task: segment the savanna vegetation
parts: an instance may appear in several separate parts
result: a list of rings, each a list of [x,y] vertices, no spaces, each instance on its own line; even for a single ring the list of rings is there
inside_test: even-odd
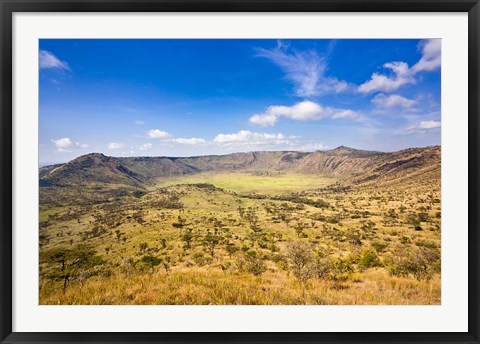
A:
[[[333,174],[305,173],[278,170],[208,171],[159,178],[145,189],[92,185],[62,188],[48,183],[41,188],[40,221],[40,304],[321,304],[440,304],[441,237],[440,176],[439,167],[412,174],[398,173],[389,178],[342,178]]]

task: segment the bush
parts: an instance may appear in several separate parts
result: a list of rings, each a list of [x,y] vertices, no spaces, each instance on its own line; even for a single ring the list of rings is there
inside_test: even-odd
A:
[[[340,283],[345,281],[349,279],[351,275],[355,270],[352,264],[349,260],[340,258],[319,258],[315,263],[315,270],[314,268],[315,277],[332,281],[336,283]]]
[[[292,273],[299,281],[305,281],[312,277],[313,273],[313,269],[312,265],[313,261],[312,247],[305,243],[295,241],[287,244],[287,256],[289,260]]]
[[[151,269],[152,273],[154,270],[155,266],[158,266],[162,261],[162,259],[153,256],[147,255],[145,257],[144,255],[140,261],[145,268],[147,269]]]
[[[362,251],[362,253],[360,259],[358,263],[361,271],[362,270],[363,271],[369,268],[381,266],[382,265],[380,259],[377,254],[375,250],[371,248]]]
[[[193,254],[192,258],[197,265],[199,266],[203,266],[211,263],[214,260],[210,257],[206,257],[203,253],[199,252],[197,252]]]
[[[257,255],[256,251],[249,251],[248,253],[241,256],[237,260],[237,266],[240,271],[251,273],[256,276],[259,276],[264,273],[267,269],[266,265],[263,259]]]
[[[408,251],[401,249],[396,250],[386,261],[386,267],[388,272],[393,276],[401,276],[405,277],[412,275],[418,280],[430,280],[435,274],[440,273],[441,267],[440,252],[437,248],[420,247],[419,248]]]
[[[387,246],[387,244],[379,242],[374,242],[373,241],[372,246],[377,252],[384,252]]]

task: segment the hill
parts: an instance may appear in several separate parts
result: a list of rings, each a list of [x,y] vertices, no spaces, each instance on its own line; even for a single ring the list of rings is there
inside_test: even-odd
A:
[[[162,179],[168,177],[192,174],[201,172],[258,171],[268,171],[291,172],[332,176],[348,181],[364,182],[373,180],[413,175],[440,168],[440,162],[441,150],[439,146],[420,148],[413,148],[390,153],[359,150],[347,147],[342,146],[328,151],[318,151],[310,153],[291,151],[266,151],[190,157],[109,157],[98,153],[94,153],[82,156],[62,165],[47,166],[40,169],[40,186],[121,185],[141,189],[145,189]]]

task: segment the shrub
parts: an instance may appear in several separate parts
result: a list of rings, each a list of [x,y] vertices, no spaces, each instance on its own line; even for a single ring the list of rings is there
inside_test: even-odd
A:
[[[305,243],[295,241],[287,244],[287,257],[288,257],[293,275],[300,281],[305,281],[309,279],[313,274],[313,265],[312,267],[313,260],[312,247]]]
[[[387,247],[387,244],[379,242],[374,242],[373,241],[372,246],[377,252],[384,252],[386,247]]]
[[[425,247],[419,247],[419,248],[406,251],[403,249],[397,249],[386,261],[386,267],[388,272],[393,276],[401,276],[405,277],[412,275],[418,280],[430,280],[435,274],[440,273],[441,267],[440,252],[438,249]]]
[[[241,256],[237,259],[237,266],[240,271],[251,273],[256,276],[259,276],[264,273],[267,269],[266,265],[263,259],[257,255],[256,251],[249,251],[248,253]]]
[[[371,248],[362,251],[362,253],[360,259],[358,263],[361,270],[365,270],[369,268],[380,266],[382,265],[380,259],[377,254],[375,250]]]
[[[145,268],[147,269],[151,269],[152,273],[154,270],[155,266],[158,266],[161,262],[162,264],[162,259],[153,256],[147,255],[145,257],[144,255],[140,261]]]

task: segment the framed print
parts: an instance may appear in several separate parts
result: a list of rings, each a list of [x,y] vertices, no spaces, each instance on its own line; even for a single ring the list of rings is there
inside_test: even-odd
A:
[[[302,2],[266,1],[194,2],[64,1],[2,1],[1,230],[1,343],[38,342],[378,342],[479,342],[478,285],[478,84],[478,1],[455,2],[319,1]]]

